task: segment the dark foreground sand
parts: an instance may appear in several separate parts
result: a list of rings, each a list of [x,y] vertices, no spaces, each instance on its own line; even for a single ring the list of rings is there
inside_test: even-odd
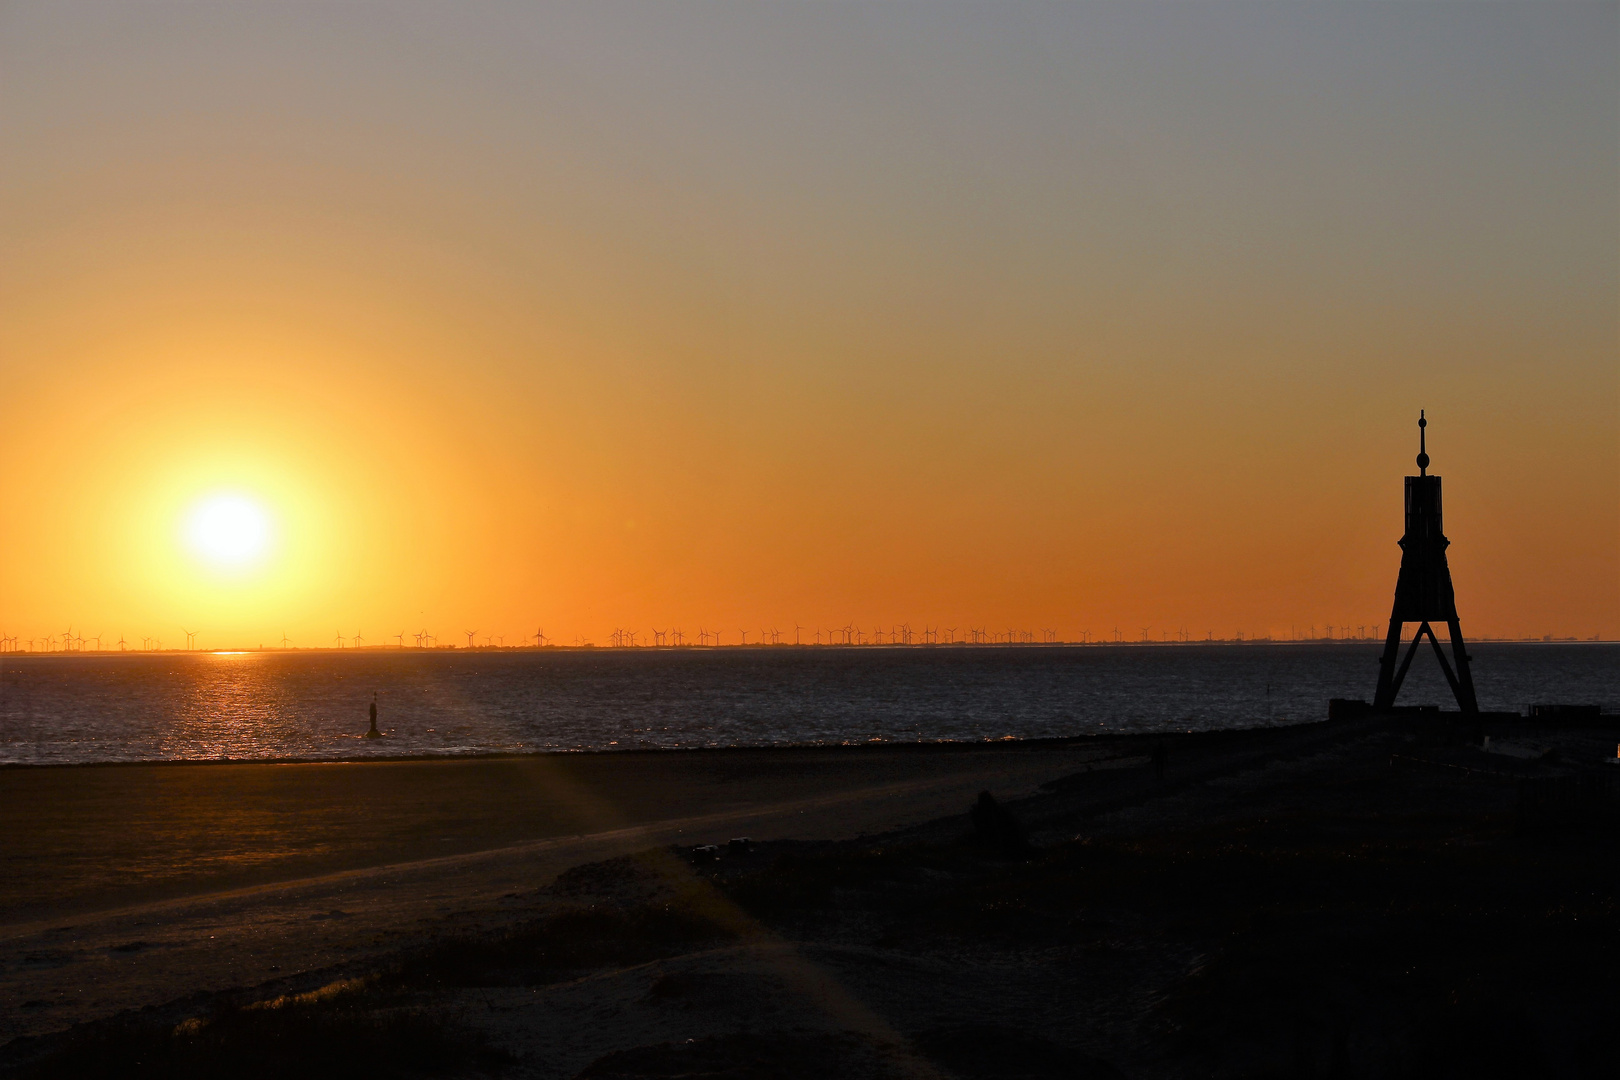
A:
[[[1508,732],[1510,754],[1484,753],[1442,722],[1370,720],[1266,732],[995,746],[653,754],[355,766],[217,766],[0,772],[7,857],[0,948],[0,1015],[13,1041],[0,1050],[0,1070],[33,1076],[498,1075],[520,1077],[951,1077],[1608,1075],[1608,1036],[1620,999],[1616,851],[1610,734]],[[745,833],[760,843],[713,859],[691,847]],[[965,813],[981,788],[997,794],[1000,807]],[[1169,748],[1162,778],[1151,763],[1154,746]]]
[[[663,843],[724,841],[732,837],[827,839],[887,831],[957,812],[982,787],[1016,797],[1053,778],[1119,754],[1105,743],[1077,742],[595,754],[324,764],[203,764],[2,769],[0,778],[0,1041],[200,991],[255,984],[283,973],[320,968],[388,945],[428,924],[500,907],[503,895],[539,887],[569,866]]]

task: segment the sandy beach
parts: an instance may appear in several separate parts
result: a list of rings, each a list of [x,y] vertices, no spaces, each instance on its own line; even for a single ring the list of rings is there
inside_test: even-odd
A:
[[[618,754],[341,765],[213,765],[0,771],[8,836],[4,926],[0,926],[1,1071],[29,1077],[85,1075],[139,1058],[148,1075],[208,1075],[247,1056],[266,1077],[295,1064],[277,1047],[318,1045],[332,1075],[363,1066],[380,1075],[575,1077],[1065,1077],[1433,1074],[1439,1062],[1461,1062],[1478,1075],[1585,1074],[1612,998],[1613,839],[1614,789],[1601,762],[1613,739],[1607,731],[1503,732],[1489,751],[1459,727],[1371,717],[1283,729],[1030,743]]]
[[[501,897],[538,888],[567,867],[658,844],[714,842],[741,835],[765,839],[830,839],[890,831],[961,811],[981,788],[1020,798],[1056,776],[1124,762],[1110,743],[1076,742],[549,755],[480,759],[298,764],[169,764],[0,770],[0,828],[7,838],[0,876],[0,1038],[45,1031],[127,1008],[322,967],[385,946],[435,920],[501,907]]]

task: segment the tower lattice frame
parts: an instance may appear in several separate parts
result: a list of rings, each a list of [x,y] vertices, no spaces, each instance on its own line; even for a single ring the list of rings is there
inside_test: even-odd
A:
[[[1405,533],[1399,543],[1402,556],[1385,646],[1381,657],[1374,709],[1391,709],[1423,637],[1428,638],[1462,713],[1476,717],[1479,710],[1446,554],[1449,543],[1442,530],[1441,477],[1426,474],[1430,459],[1426,451],[1426,418],[1420,410],[1419,475],[1405,477]],[[1443,621],[1449,629],[1452,657],[1450,662],[1431,625]],[[1399,658],[1406,623],[1418,623],[1418,628],[1403,658]]]

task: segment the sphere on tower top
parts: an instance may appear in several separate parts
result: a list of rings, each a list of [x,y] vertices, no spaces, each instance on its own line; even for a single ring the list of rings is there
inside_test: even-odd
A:
[[[1429,456],[1426,452],[1426,430],[1427,423],[1424,414],[1424,410],[1420,410],[1420,419],[1418,425],[1420,429],[1420,452],[1416,459],[1416,463],[1420,469],[1420,473],[1425,474],[1430,461]]]

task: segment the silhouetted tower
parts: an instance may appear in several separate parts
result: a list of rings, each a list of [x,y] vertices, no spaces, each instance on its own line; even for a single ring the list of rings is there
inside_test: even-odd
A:
[[[1426,420],[1420,410],[1420,452],[1416,459],[1421,474],[1405,477],[1405,533],[1399,544],[1403,552],[1386,643],[1381,659],[1374,708],[1391,709],[1422,638],[1427,635],[1462,713],[1477,716],[1478,707],[1446,556],[1449,541],[1442,532],[1441,477],[1426,474],[1430,459],[1426,452]],[[1455,670],[1447,658],[1430,624],[1444,620],[1449,629]],[[1419,629],[1396,668],[1405,623],[1416,622]]]

